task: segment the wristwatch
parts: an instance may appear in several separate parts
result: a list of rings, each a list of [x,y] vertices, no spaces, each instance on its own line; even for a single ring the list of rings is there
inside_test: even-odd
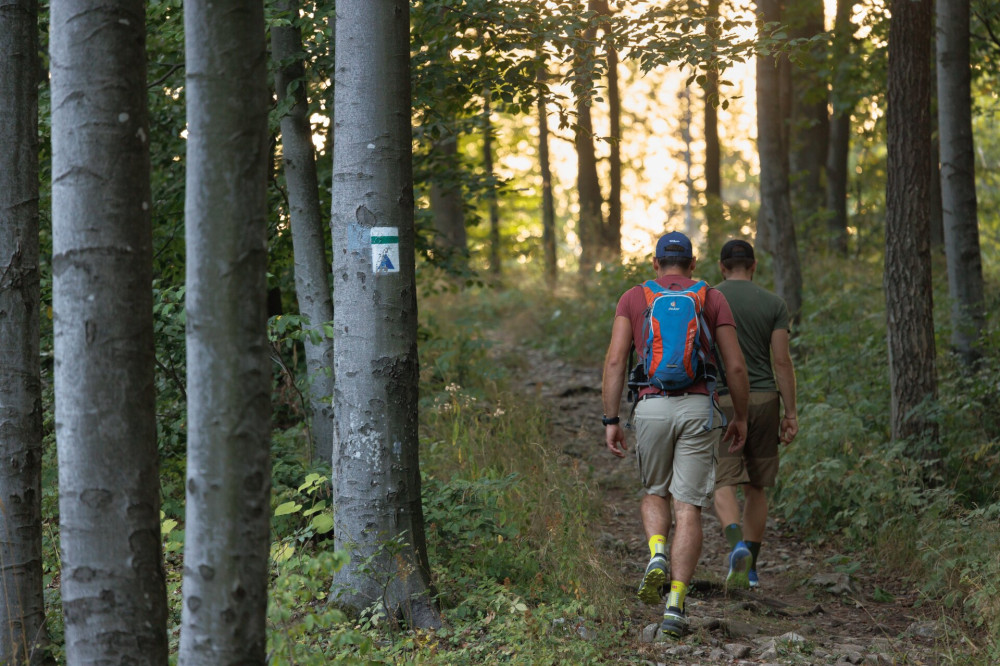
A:
[[[614,425],[620,423],[620,419],[618,416],[610,417],[605,416],[607,415],[602,415],[602,424],[606,426],[610,425]]]

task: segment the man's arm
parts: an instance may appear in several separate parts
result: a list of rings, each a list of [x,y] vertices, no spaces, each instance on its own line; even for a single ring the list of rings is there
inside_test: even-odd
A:
[[[716,344],[726,369],[726,381],[733,405],[734,415],[723,437],[723,442],[732,440],[728,450],[731,454],[742,448],[746,440],[749,393],[749,381],[744,357],[738,341],[736,327],[728,325],[723,325],[716,328]]]
[[[780,427],[780,440],[784,443],[789,443],[797,436],[798,429],[796,395],[796,381],[793,364],[790,354],[789,333],[788,329],[775,329],[771,335],[771,345],[775,374],[775,378],[784,409]]]
[[[602,381],[602,398],[604,414],[608,417],[620,416],[619,409],[627,368],[628,356],[632,341],[632,331],[631,322],[627,317],[617,316],[614,321],[611,340],[605,360]],[[627,449],[623,430],[620,423],[605,426],[606,445],[613,454],[623,458]]]

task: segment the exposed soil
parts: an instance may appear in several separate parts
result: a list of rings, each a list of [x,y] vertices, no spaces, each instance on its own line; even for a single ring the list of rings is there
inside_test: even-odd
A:
[[[758,590],[724,592],[727,546],[714,512],[703,511],[704,546],[686,606],[692,633],[681,641],[665,639],[657,633],[662,607],[643,605],[635,594],[649,556],[638,513],[640,487],[633,457],[617,458],[605,448],[601,422],[600,367],[574,367],[536,352],[523,352],[532,377],[520,383],[524,390],[536,392],[552,409],[552,441],[562,443],[564,455],[579,459],[591,468],[594,482],[605,499],[604,518],[593,532],[612,570],[621,571],[621,598],[632,618],[620,655],[608,655],[612,660],[639,657],[651,663],[723,664],[914,664],[977,663],[967,642],[956,632],[949,632],[947,620],[936,607],[920,603],[915,586],[903,577],[878,573],[856,553],[848,559],[830,547],[808,542],[772,516],[758,565],[761,584]],[[844,562],[862,563],[848,575]],[[794,443],[782,451],[794,456]],[[635,435],[629,434],[629,447],[633,447]],[[627,416],[629,407],[623,404],[621,414]]]

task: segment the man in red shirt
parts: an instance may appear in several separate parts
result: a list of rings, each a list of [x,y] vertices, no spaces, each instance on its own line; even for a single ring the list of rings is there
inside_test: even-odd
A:
[[[663,391],[650,386],[642,389],[636,411],[636,454],[640,477],[646,492],[640,503],[640,513],[652,555],[639,588],[639,598],[650,605],[660,602],[660,590],[670,580],[669,593],[660,632],[676,637],[687,632],[684,602],[702,547],[701,508],[711,506],[715,479],[715,448],[719,440],[718,430],[708,424],[723,424],[715,400],[704,380],[700,380],[679,391]],[[602,391],[606,445],[614,455],[624,458],[627,446],[618,415],[631,345],[641,353],[645,345],[642,339],[647,302],[641,284],[625,291],[618,304],[603,372]],[[723,437],[734,453],[744,445],[747,425],[748,378],[743,356],[738,342],[734,319],[724,296],[715,289],[707,289],[703,314],[704,321],[724,361],[734,413]],[[696,283],[692,276],[696,263],[691,242],[684,234],[672,231],[657,241],[653,265],[659,285],[672,290],[684,289]],[[666,545],[671,525],[671,503],[677,524],[670,552],[671,579],[667,577]]]

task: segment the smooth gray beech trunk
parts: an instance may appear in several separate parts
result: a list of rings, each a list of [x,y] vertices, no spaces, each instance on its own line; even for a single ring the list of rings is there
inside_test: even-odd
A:
[[[787,145],[783,139],[785,115],[783,111],[780,70],[773,55],[757,56],[756,73],[758,148],[760,159],[760,178],[761,200],[758,216],[758,235],[764,237],[764,249],[772,254],[776,293],[784,299],[793,319],[798,320],[802,304],[802,279],[790,198],[788,156]],[[777,21],[780,17],[780,0],[757,0],[758,17],[765,22]]]
[[[936,438],[937,431],[926,401],[935,399],[937,391],[936,379],[928,205],[930,188],[931,130],[930,107],[931,91],[932,0],[894,2],[888,42],[886,237],[884,284],[887,314],[887,335],[891,390],[891,435],[894,440],[914,436]],[[912,449],[915,458],[933,451]]]
[[[418,375],[409,62],[409,6],[407,0],[338,0],[336,34],[335,144],[332,199],[335,345],[335,387],[337,486],[335,499],[336,547],[351,552],[351,561],[334,576],[334,601],[357,613],[375,603],[382,604],[391,617],[404,616],[410,627],[439,627],[440,618],[430,587],[420,489],[417,396]],[[378,85],[371,85],[377,71]]]
[[[0,10],[0,461],[0,589],[0,663],[16,666],[40,663],[46,639],[42,568],[41,486],[42,412],[39,358],[39,305],[40,297],[39,252],[38,86],[38,10],[36,0],[13,0]]]
[[[277,10],[286,14],[293,24],[289,26],[275,26],[271,28],[272,55],[278,65],[274,75],[278,100],[291,96],[294,101],[293,107],[280,120],[283,165],[290,208],[289,213],[293,242],[295,286],[300,313],[310,320],[307,328],[317,338],[307,338],[304,345],[309,383],[309,396],[312,414],[310,428],[316,457],[332,465],[333,447],[333,339],[324,333],[324,325],[333,320],[333,304],[322,214],[306,87],[301,30],[298,24],[298,3],[291,0],[280,0],[276,6]]]
[[[984,292],[975,182],[975,160],[971,113],[970,51],[970,0],[937,0],[937,72],[938,110],[941,168],[941,186],[952,323],[951,344],[967,364],[972,365],[982,353],[978,348],[981,332],[985,327]]]
[[[268,163],[267,113],[270,97],[267,85],[263,4],[258,0],[192,0],[184,4],[188,132],[185,213],[186,228],[188,452],[182,622],[179,665],[215,666],[265,664],[270,502],[270,364],[266,331],[266,182]]]
[[[150,169],[146,97],[145,6],[141,0],[67,0],[51,4],[52,186],[55,427],[58,452],[62,596],[67,664],[129,663],[167,664],[165,579],[161,554],[159,476],[155,418]]]

